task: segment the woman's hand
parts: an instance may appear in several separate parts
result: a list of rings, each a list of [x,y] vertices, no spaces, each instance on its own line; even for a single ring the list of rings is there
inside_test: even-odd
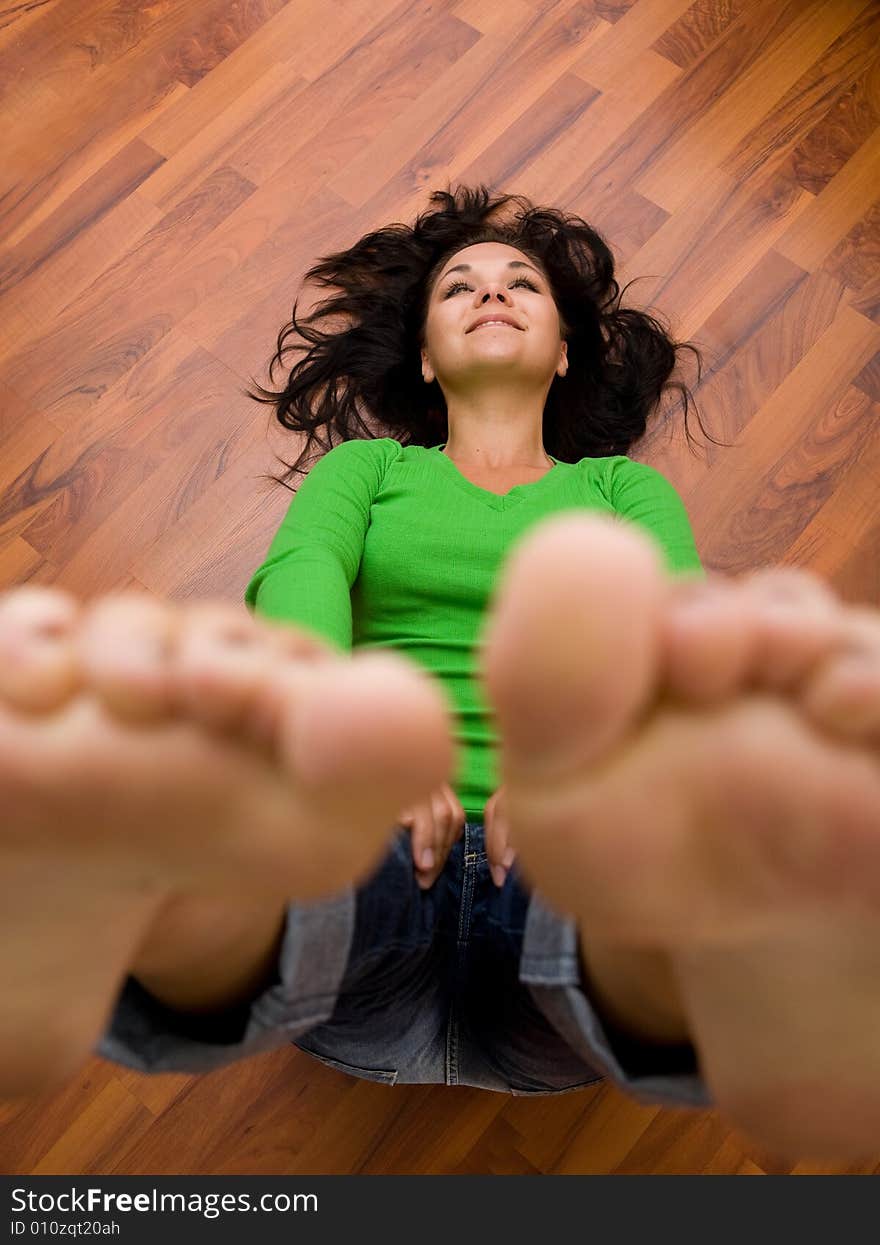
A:
[[[405,808],[398,817],[399,824],[410,827],[413,860],[415,866],[417,882],[422,889],[428,889],[434,882],[442,870],[452,846],[462,835],[466,819],[464,809],[448,784],[444,784],[426,800]]]
[[[502,784],[493,794],[487,802],[484,812],[484,823],[486,851],[491,874],[494,882],[499,889],[503,886],[507,872],[515,858],[515,852],[509,841],[509,828],[504,807],[504,789]]]

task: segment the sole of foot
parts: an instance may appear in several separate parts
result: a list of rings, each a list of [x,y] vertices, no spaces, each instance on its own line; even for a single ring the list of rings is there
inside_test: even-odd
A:
[[[363,880],[380,861],[392,837],[398,810],[448,779],[455,762],[449,703],[440,687],[415,666],[393,653],[336,654],[307,633],[254,620],[219,602],[184,608],[133,594],[97,600],[85,606],[58,589],[23,588],[0,595],[0,998],[0,1094],[15,1095],[65,1083],[103,1031],[119,987],[158,912],[174,897],[315,900]]]
[[[563,516],[546,522],[516,550],[498,586],[484,637],[483,681],[501,739],[500,767],[511,839],[527,881],[561,912],[575,919],[582,944],[664,953],[707,1084],[728,1118],[770,1147],[820,1157],[853,1157],[876,1151],[880,1128],[880,770],[880,618],[871,610],[845,606],[818,578],[805,571],[777,567],[737,579],[713,576],[704,584],[668,577],[657,543],[634,525],[600,516]]]

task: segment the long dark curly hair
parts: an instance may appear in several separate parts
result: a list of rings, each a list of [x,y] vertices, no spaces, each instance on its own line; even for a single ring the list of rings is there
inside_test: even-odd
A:
[[[437,380],[426,385],[421,373],[421,352],[431,290],[445,263],[458,251],[477,242],[498,241],[519,249],[545,274],[558,310],[569,363],[565,377],[554,376],[544,406],[542,436],[548,454],[563,461],[625,454],[642,436],[665,388],[678,390],[684,400],[684,423],[689,446],[692,440],[686,419],[691,392],[682,381],[669,381],[681,350],[690,350],[696,355],[699,383],[702,359],[695,344],[674,342],[658,320],[642,311],[621,307],[612,254],[604,238],[578,216],[536,206],[519,194],[492,196],[485,185],[431,193],[436,209],[420,214],[412,227],[397,223],[368,234],[345,251],[322,257],[304,277],[342,292],[319,303],[308,317],[298,321],[296,300],[291,321],[282,328],[269,368],[269,380],[291,350],[307,352],[290,370],[285,387],[275,392],[256,384],[246,395],[275,407],[278,422],[287,430],[309,434],[304,448],[282,477],[263,476],[293,490],[286,480],[308,471],[301,466],[324,430],[323,454],[341,441],[391,436],[403,445],[435,446],[447,438],[446,402]],[[375,431],[365,419],[377,421],[388,431]],[[296,332],[311,346],[289,342]]]

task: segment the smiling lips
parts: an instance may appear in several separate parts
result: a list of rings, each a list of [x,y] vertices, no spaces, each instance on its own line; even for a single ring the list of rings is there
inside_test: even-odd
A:
[[[518,327],[507,320],[492,319],[483,321],[474,326],[470,331],[476,331],[481,328],[486,327],[509,327],[515,329]]]

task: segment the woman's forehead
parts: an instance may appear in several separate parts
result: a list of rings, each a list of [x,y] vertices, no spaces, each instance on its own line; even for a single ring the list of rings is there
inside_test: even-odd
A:
[[[448,259],[447,264],[451,265],[463,262],[470,264],[487,263],[505,263],[512,260],[533,263],[531,259],[520,250],[508,244],[493,242],[473,244],[461,249]]]

